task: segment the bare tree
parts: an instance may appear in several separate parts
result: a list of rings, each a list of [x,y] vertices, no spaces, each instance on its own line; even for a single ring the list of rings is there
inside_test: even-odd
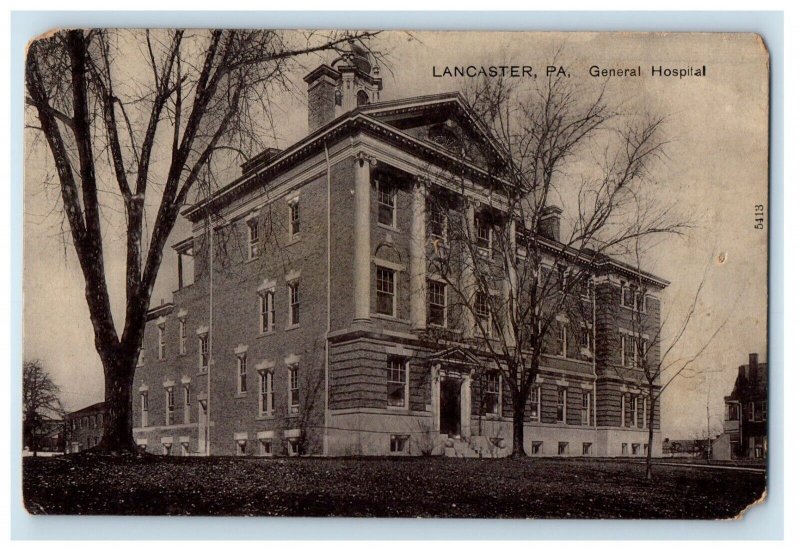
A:
[[[44,137],[56,170],[61,204],[83,276],[96,347],[104,368],[107,413],[100,448],[112,452],[133,453],[136,449],[132,435],[131,395],[134,370],[144,331],[147,312],[166,243],[182,207],[192,200],[203,168],[236,156],[247,158],[264,147],[263,120],[270,120],[270,102],[275,92],[291,90],[288,73],[301,55],[344,49],[353,41],[368,41],[375,32],[292,33],[268,30],[95,30],[62,30],[29,45],[26,67],[27,104],[36,123],[28,125]],[[109,295],[104,247],[115,236],[126,244],[124,321],[115,327]],[[124,226],[118,229],[108,222],[116,211],[124,215]]]
[[[713,257],[706,265],[687,309],[673,323],[669,315],[662,315],[658,324],[645,305],[652,290],[641,270],[641,244],[637,239],[632,245],[637,272],[628,293],[631,302],[630,317],[632,332],[629,358],[624,362],[632,368],[626,372],[638,377],[645,388],[647,397],[646,407],[647,413],[648,445],[645,466],[645,475],[648,481],[652,479],[652,447],[656,421],[655,408],[665,390],[677,379],[683,377],[708,377],[714,370],[698,362],[704,355],[727,323],[729,316],[724,317],[693,349],[686,342],[689,335],[695,333],[693,325],[700,317],[699,307]],[[710,452],[710,426],[709,393],[706,397],[707,415],[707,445]],[[670,334],[666,334],[666,327],[674,326]]]
[[[38,455],[39,441],[39,431],[44,425],[44,420],[55,418],[63,418],[65,412],[59,397],[60,390],[53,380],[39,359],[30,361],[25,361],[23,365],[23,436],[34,456]]]
[[[475,80],[463,95],[490,140],[478,150],[462,147],[462,161],[484,166],[483,191],[475,190],[473,175],[461,170],[431,170],[429,198],[434,225],[446,227],[446,236],[434,242],[427,271],[445,282],[452,299],[449,315],[460,320],[462,332],[443,335],[448,340],[460,338],[474,346],[500,375],[513,411],[513,456],[523,455],[523,432],[526,406],[545,354],[560,343],[561,325],[583,340],[592,320],[591,280],[598,263],[625,253],[631,242],[645,236],[680,234],[689,224],[673,215],[670,205],[653,201],[651,190],[657,183],[651,171],[665,156],[664,118],[647,115],[628,116],[614,109],[604,91],[581,90],[566,77],[550,76],[528,88],[500,79]],[[489,205],[475,200],[475,193],[488,193]]]

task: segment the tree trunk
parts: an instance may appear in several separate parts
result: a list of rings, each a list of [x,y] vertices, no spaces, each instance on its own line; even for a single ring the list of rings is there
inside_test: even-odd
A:
[[[525,400],[520,400],[518,399],[513,401],[513,445],[511,457],[525,457],[524,444],[524,428],[525,406]]]
[[[132,404],[132,390],[135,368],[138,358],[138,351],[125,354],[120,352],[116,357],[104,359],[105,383],[105,402],[106,410],[104,415],[103,436],[99,446],[100,450],[116,454],[135,453],[137,448],[133,439]]]
[[[654,425],[655,398],[651,388],[648,404],[648,444],[646,460],[646,478],[648,481],[652,480],[652,459],[653,447]]]

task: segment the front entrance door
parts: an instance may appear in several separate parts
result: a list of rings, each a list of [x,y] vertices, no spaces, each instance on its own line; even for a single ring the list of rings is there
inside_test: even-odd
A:
[[[441,381],[440,412],[440,432],[451,436],[460,435],[461,415],[461,378],[443,377]]]

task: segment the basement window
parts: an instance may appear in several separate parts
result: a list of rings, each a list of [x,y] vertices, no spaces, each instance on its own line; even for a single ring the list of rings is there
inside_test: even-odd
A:
[[[408,453],[409,448],[408,444],[410,436],[406,434],[393,434],[390,438],[390,452],[400,454],[404,453]]]
[[[543,443],[542,441],[533,441],[531,444],[531,455],[542,455]]]
[[[567,442],[559,442],[558,445],[558,455],[568,455],[569,449],[569,443]]]

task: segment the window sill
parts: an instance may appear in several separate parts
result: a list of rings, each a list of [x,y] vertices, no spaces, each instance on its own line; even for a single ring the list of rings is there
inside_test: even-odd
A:
[[[236,396],[234,397],[237,399],[239,399],[247,397],[247,393],[246,391],[244,392],[237,392]]]
[[[302,239],[302,234],[300,233],[299,233],[291,235],[290,233],[289,239],[287,243],[287,246],[292,245],[301,241]]]
[[[300,326],[299,322],[298,324],[290,325],[288,325],[285,329],[285,331],[291,331],[299,328]]]
[[[408,406],[399,406],[387,405],[386,408],[387,410],[396,411],[402,411],[406,412],[409,410]]]
[[[255,261],[259,260],[260,256],[254,256],[246,259],[244,263],[245,263],[245,265],[252,263]]]
[[[411,324],[410,320],[405,319],[390,315],[377,313],[373,313],[371,316],[372,318],[395,322],[403,324],[409,325]]]
[[[401,233],[401,230],[395,226],[388,225],[378,222],[377,223],[377,227],[384,230],[390,231],[396,233]]]
[[[262,421],[265,420],[271,420],[275,418],[274,412],[270,413],[264,413],[257,415],[256,420]]]
[[[265,332],[259,333],[256,338],[262,338],[274,335],[275,334],[275,330],[273,328],[272,330]]]

